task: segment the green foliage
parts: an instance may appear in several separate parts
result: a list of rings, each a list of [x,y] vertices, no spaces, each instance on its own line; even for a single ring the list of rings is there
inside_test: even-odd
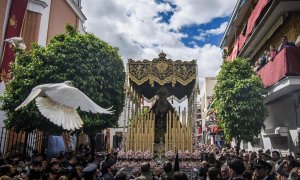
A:
[[[229,141],[235,138],[239,143],[242,139],[248,142],[253,142],[253,137],[258,135],[264,126],[264,120],[267,114],[267,110],[263,102],[263,95],[267,93],[264,88],[261,80],[252,69],[248,59],[238,58],[231,62],[224,62],[221,68],[221,70],[217,77],[217,83],[215,87],[215,99],[214,106],[219,120],[219,125],[224,128],[225,139]]]
[[[100,40],[92,34],[80,34],[71,26],[66,27],[67,32],[54,37],[46,47],[42,47],[34,44],[31,52],[19,52],[16,58],[16,62],[12,67],[14,78],[6,87],[6,93],[0,98],[3,102],[2,110],[6,111],[8,117],[4,124],[8,127],[14,127],[20,130],[31,131],[35,129],[48,130],[60,129],[57,126],[51,123],[39,113],[39,112],[34,102],[16,112],[14,110],[29,94],[32,88],[37,85],[49,83],[59,83],[67,80],[71,80],[75,86],[83,92],[99,105],[105,108],[113,106],[114,115],[101,115],[78,111],[84,122],[84,130],[90,132],[95,132],[108,127],[117,126],[118,117],[122,111],[124,100],[124,94],[123,89],[125,76],[124,65],[116,49],[109,45],[105,42]]]

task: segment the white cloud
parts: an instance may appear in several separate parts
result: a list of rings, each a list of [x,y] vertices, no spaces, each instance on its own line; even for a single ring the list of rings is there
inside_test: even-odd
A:
[[[222,61],[222,57],[220,49],[216,46],[207,44],[202,47],[197,46],[194,41],[190,43],[195,46],[191,47],[185,46],[180,40],[188,35],[176,30],[183,26],[187,26],[194,23],[199,24],[208,22],[217,17],[229,15],[233,9],[235,0],[169,0],[165,0],[161,3],[157,4],[154,0],[137,0],[133,1],[123,0],[90,0],[88,1],[82,1],[83,13],[87,16],[86,27],[88,32],[92,32],[101,39],[106,41],[112,45],[118,47],[125,64],[128,58],[139,60],[146,59],[152,60],[157,57],[159,52],[162,50],[166,53],[168,57],[174,60],[188,60],[197,59],[198,67],[198,73],[201,79],[206,76],[214,76],[216,71],[218,70]],[[169,12],[174,10],[174,13],[170,20],[170,24],[162,22],[162,17],[158,17],[158,13]],[[217,33],[222,31],[223,26],[221,25],[219,30],[211,31],[211,33]],[[175,4],[177,9],[172,9],[170,3]],[[209,33],[205,31],[201,33]]]
[[[220,25],[221,26],[215,29],[206,30],[207,33],[213,35],[219,35],[224,33],[226,29],[228,22],[224,22]]]
[[[171,2],[177,6],[177,7],[174,14],[171,19],[171,26],[175,29],[179,28],[183,26],[186,26],[194,24],[204,24],[209,22],[215,18],[218,17],[222,17],[231,15],[232,12],[235,4],[236,4],[236,0],[172,0]]]
[[[206,38],[204,38],[208,35],[207,34],[206,32],[201,32],[198,36],[194,36],[193,39],[200,41],[205,41]]]
[[[203,29],[197,30],[201,33],[198,35],[193,37],[193,39],[200,41],[205,41],[207,36],[215,35],[219,35],[224,33],[226,29],[226,27],[228,23],[229,22],[224,22],[220,25],[221,26],[215,29],[202,30]]]

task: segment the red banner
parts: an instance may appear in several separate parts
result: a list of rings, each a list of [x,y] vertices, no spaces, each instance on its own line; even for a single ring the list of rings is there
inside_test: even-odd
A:
[[[239,48],[239,43],[238,38],[234,45],[234,47],[232,51],[231,57],[231,61],[232,61],[238,56]]]
[[[255,26],[256,21],[261,13],[261,12],[267,4],[270,1],[268,0],[259,0],[251,14],[248,20],[246,34],[246,38],[250,35],[252,31]]]
[[[5,39],[7,39],[13,37],[19,37],[21,32],[22,27],[25,14],[27,7],[28,0],[12,0],[11,8],[10,11],[9,16],[8,23],[5,35]],[[10,70],[10,63],[14,63],[14,53],[12,48],[7,42],[4,47],[2,62],[1,67],[1,78],[4,78],[4,80],[8,80],[12,78]]]

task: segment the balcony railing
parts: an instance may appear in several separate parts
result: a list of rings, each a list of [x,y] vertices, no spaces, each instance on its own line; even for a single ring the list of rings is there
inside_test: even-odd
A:
[[[283,49],[274,57],[273,61],[268,62],[265,66],[260,69],[257,73],[261,78],[265,87],[269,87],[280,81],[282,79],[288,76],[300,76],[300,47],[288,47],[284,49]]]

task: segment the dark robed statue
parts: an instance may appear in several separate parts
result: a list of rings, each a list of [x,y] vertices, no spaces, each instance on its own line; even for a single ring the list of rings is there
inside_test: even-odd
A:
[[[170,110],[173,114],[174,110],[174,109],[167,99],[168,95],[168,91],[166,88],[162,87],[158,90],[157,94],[159,98],[158,99],[152,107],[150,111],[150,112],[154,112],[155,116],[155,136],[154,143],[160,143],[160,141],[164,142],[165,141],[166,125],[167,114]]]

